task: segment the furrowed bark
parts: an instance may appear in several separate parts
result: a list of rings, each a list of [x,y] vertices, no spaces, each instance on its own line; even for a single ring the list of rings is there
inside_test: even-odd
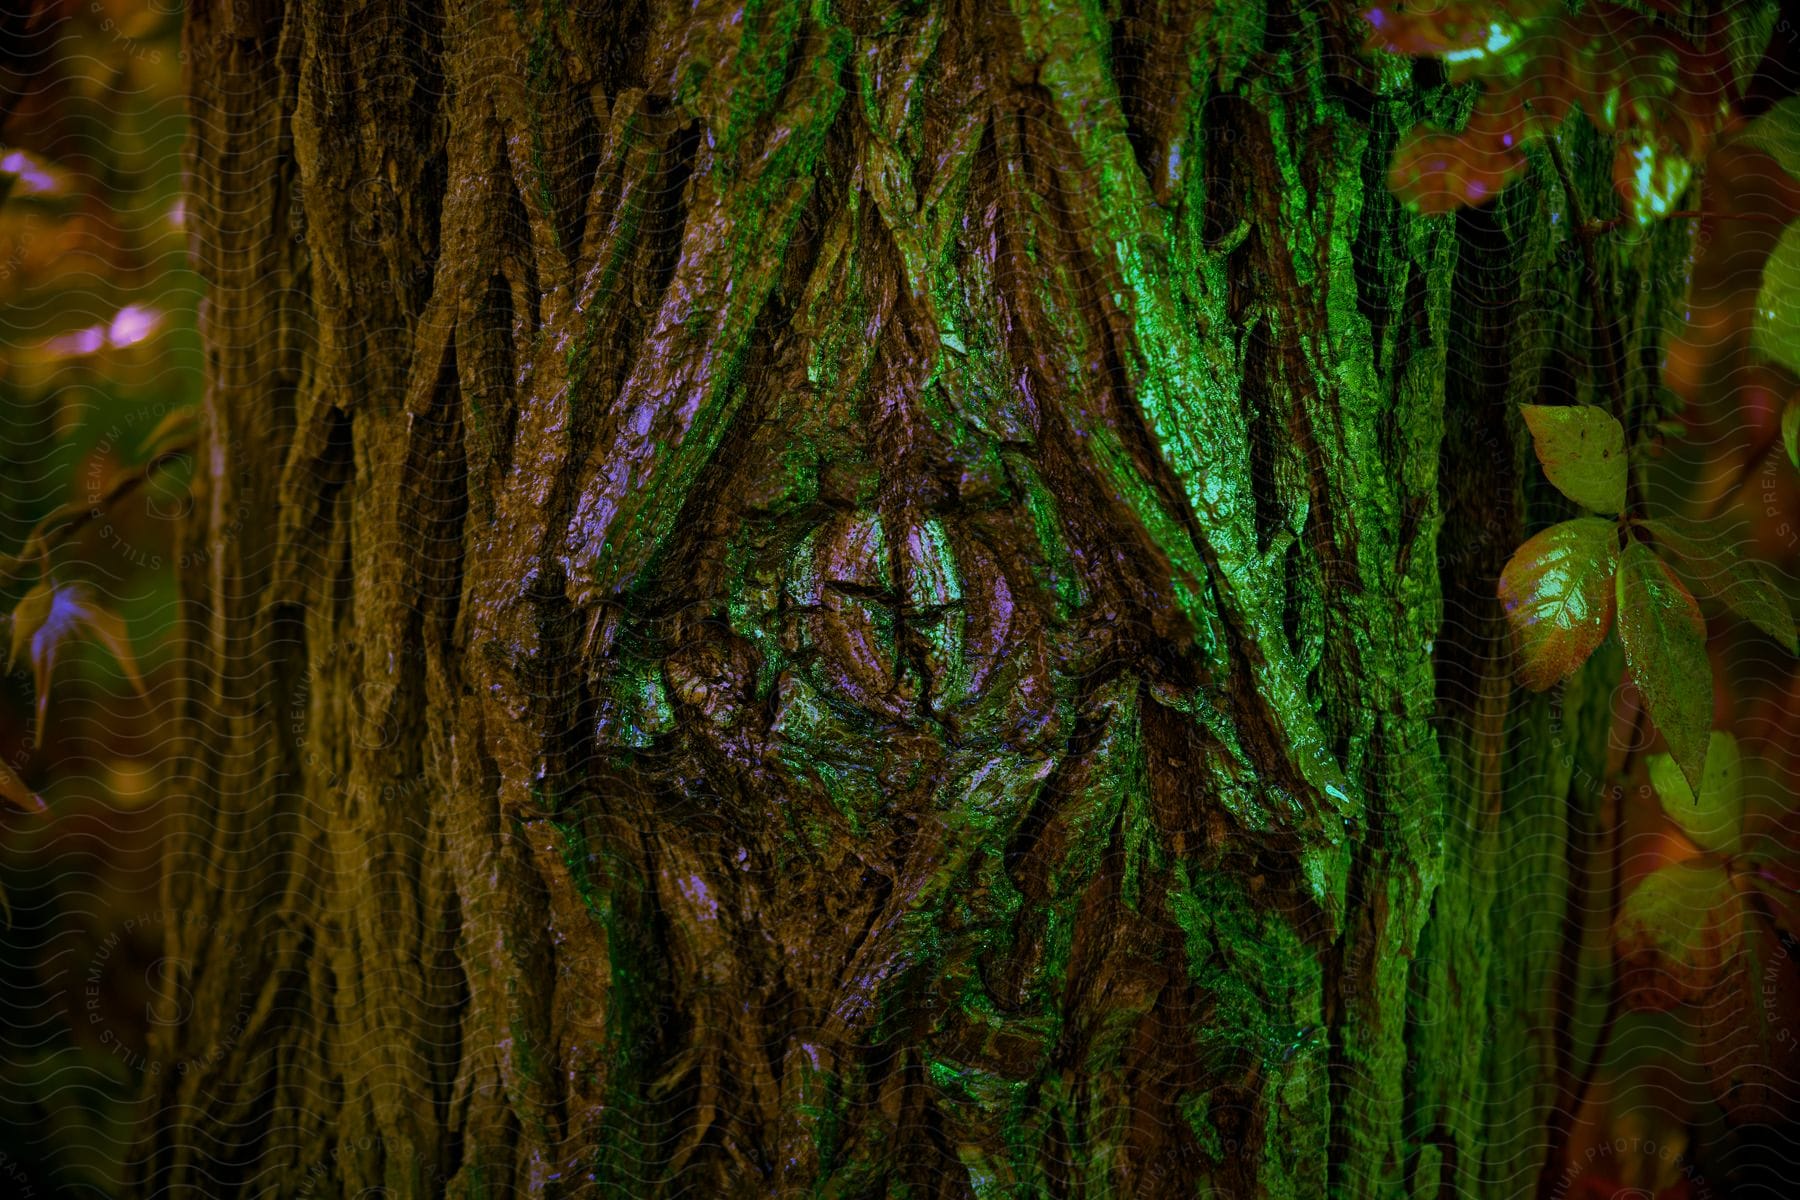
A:
[[[1513,703],[1492,580],[1527,526],[1518,423],[1506,411],[1553,375],[1542,345],[1563,344],[1584,326],[1556,273],[1536,181],[1503,199],[1502,216],[1419,218],[1386,191],[1384,167],[1397,134],[1441,100],[1402,67],[1365,60],[1356,15],[1312,6],[375,4],[351,19],[320,6],[199,8],[189,18],[196,260],[210,288],[203,511],[185,575],[187,649],[195,668],[167,888],[171,904],[214,916],[170,949],[191,968],[194,1019],[170,1026],[161,1059],[197,1065],[154,1081],[135,1179],[143,1194],[348,1195],[1514,1196],[1559,1066],[1546,1049],[1574,768],[1605,736],[1606,664],[1590,665],[1555,716]],[[1545,788],[1542,756],[1552,731],[1581,745]],[[1561,343],[1515,317],[1549,303]],[[1530,886],[1530,919],[1506,909],[1509,888]]]

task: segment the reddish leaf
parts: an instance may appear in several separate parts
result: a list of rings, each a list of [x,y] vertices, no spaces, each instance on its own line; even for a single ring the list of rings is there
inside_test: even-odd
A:
[[[1563,522],[1540,533],[1522,545],[1502,571],[1499,591],[1521,660],[1520,677],[1533,690],[1545,690],[1565,678],[1586,661],[1605,636],[1613,618],[1615,593],[1612,581],[1617,564],[1617,529],[1611,521],[1590,517]]]
[[[1538,18],[1556,7],[1545,0],[1476,0],[1457,4],[1413,5],[1376,2],[1362,13],[1370,28],[1368,43],[1394,53],[1410,55],[1469,55],[1483,53],[1494,38],[1496,29],[1516,28],[1516,22]]]
[[[1620,5],[1597,5],[1575,14],[1544,0],[1457,0],[1423,6],[1378,4],[1364,10],[1370,45],[1401,53],[1439,56],[1452,82],[1474,81],[1482,85],[1466,122],[1458,132],[1416,132],[1403,139],[1389,176],[1395,191],[1413,207],[1432,212],[1485,201],[1524,171],[1523,145],[1550,133],[1577,107],[1605,134],[1619,135],[1621,146],[1616,187],[1640,221],[1668,212],[1715,141],[1729,112],[1723,99],[1730,87],[1730,59]]]
[[[1552,484],[1577,503],[1596,512],[1615,514],[1623,510],[1626,498],[1627,470],[1624,429],[1609,413],[1591,405],[1553,406],[1526,405],[1521,410],[1533,437],[1536,454]]]
[[[1456,134],[1417,132],[1407,138],[1397,150],[1389,167],[1388,186],[1405,203],[1424,214],[1446,213],[1463,206],[1476,207],[1494,198],[1525,168],[1526,158],[1514,149],[1477,140],[1465,132]]]
[[[1620,636],[1630,674],[1642,694],[1650,714],[1691,788],[1698,791],[1709,740],[1713,702],[1710,664],[1705,651],[1705,622],[1692,595],[1646,544],[1632,540],[1620,556],[1616,580]]]
[[[1633,1008],[1662,1009],[1704,998],[1744,946],[1744,904],[1723,867],[1701,858],[1664,865],[1644,878],[1625,899],[1614,932],[1615,949],[1620,962],[1620,984]]]

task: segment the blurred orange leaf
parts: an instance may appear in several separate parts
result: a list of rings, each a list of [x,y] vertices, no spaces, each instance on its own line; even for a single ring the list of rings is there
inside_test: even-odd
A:
[[[0,798],[25,811],[32,812],[40,812],[45,810],[46,806],[42,798],[31,790],[18,775],[9,764],[0,758]]]

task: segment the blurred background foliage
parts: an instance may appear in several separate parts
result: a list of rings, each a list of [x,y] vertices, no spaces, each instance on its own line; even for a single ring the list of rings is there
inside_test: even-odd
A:
[[[53,691],[38,729],[30,665],[20,655],[0,687],[0,757],[46,802],[46,813],[0,813],[0,869],[12,915],[0,936],[0,1152],[9,1162],[0,1190],[13,1195],[114,1195],[145,1062],[149,1022],[179,1018],[151,1003],[171,966],[158,958],[164,922],[157,895],[158,758],[168,741],[173,710],[168,633],[176,611],[171,532],[183,509],[185,458],[103,508],[96,503],[109,483],[145,459],[144,443],[164,420],[199,403],[201,357],[194,322],[199,290],[185,262],[181,155],[185,130],[179,4],[172,0],[66,0],[3,7],[0,31],[0,555],[16,554],[43,519],[72,502],[102,509],[49,556],[58,584],[80,583],[124,623],[147,686],[141,693],[93,639],[74,639],[57,658]],[[0,610],[11,610],[38,580],[35,563],[0,589]]]

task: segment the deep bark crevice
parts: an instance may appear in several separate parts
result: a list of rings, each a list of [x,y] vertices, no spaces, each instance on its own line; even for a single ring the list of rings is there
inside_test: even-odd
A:
[[[229,1171],[228,1194],[561,1195],[975,1195],[979,1186],[1039,1196],[1504,1194],[1521,1114],[1533,1109],[1540,1004],[1488,986],[1542,949],[1543,929],[1507,930],[1496,897],[1534,870],[1564,888],[1540,794],[1498,784],[1500,762],[1528,757],[1546,710],[1510,703],[1491,581],[1524,527],[1524,470],[1510,407],[1533,388],[1566,386],[1543,346],[1585,326],[1571,307],[1522,323],[1519,308],[1558,267],[1531,181],[1491,212],[1428,222],[1387,196],[1382,169],[1394,127],[1424,110],[1435,81],[1374,95],[1350,11],[928,6],[722,5],[376,6],[365,37],[304,3],[260,29],[204,4],[192,17],[196,259],[208,283],[209,433],[229,467],[205,481],[195,541],[225,556],[183,575],[194,680],[182,753],[195,793],[172,848],[168,901],[292,931],[244,955],[286,1000],[205,1080],[165,1081],[139,1157],[140,1191],[175,1191]],[[166,1031],[168,1054],[203,1053],[221,1034],[204,1021]],[[210,988],[230,982],[215,946],[181,945]],[[1581,691],[1569,722],[1591,743],[1599,711]]]

